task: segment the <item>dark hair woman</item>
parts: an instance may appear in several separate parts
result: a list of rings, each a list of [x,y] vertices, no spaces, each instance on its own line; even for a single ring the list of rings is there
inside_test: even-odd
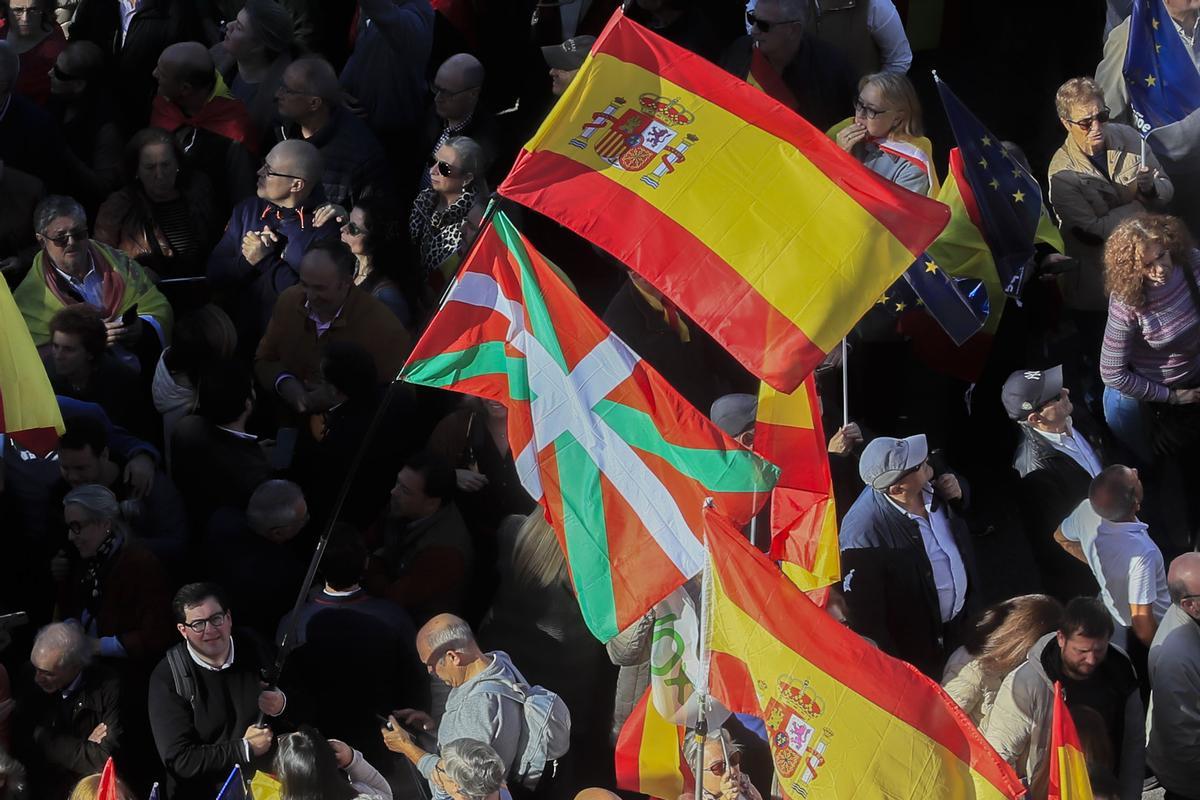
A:
[[[365,761],[361,753],[338,740],[326,740],[311,726],[302,726],[297,732],[280,737],[274,765],[277,777],[281,784],[280,800],[391,800],[392,793],[387,783],[376,769]]]
[[[412,328],[414,324],[419,281],[418,270],[413,267],[411,248],[405,238],[405,232],[396,206],[387,198],[367,196],[359,200],[348,214],[341,228],[341,238],[350,248],[358,262],[353,282],[385,304],[406,327]]]

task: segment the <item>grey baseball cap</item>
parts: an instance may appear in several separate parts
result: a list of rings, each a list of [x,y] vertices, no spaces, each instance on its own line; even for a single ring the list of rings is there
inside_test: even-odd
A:
[[[731,437],[735,437],[747,430],[755,423],[757,408],[757,399],[755,395],[740,393],[726,394],[714,401],[711,407],[710,418],[715,425]]]
[[[1045,370],[1020,370],[1012,373],[1005,382],[1002,388],[1001,399],[1007,413],[1013,420],[1025,420],[1029,414],[1048,402],[1059,397],[1063,386],[1062,366],[1058,365]]]
[[[580,68],[596,40],[593,36],[584,35],[571,38],[558,45],[543,46],[541,50],[547,64],[552,68],[565,71],[575,70]]]
[[[900,439],[889,437],[879,437],[871,441],[864,449],[860,458],[859,471],[861,479],[876,490],[885,490],[897,481],[905,472],[914,468],[927,459],[928,453],[927,441],[924,433]]]

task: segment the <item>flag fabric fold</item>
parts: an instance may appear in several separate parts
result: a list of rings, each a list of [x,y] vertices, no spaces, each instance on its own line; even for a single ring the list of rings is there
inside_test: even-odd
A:
[[[6,434],[17,444],[42,458],[56,448],[58,439],[64,428],[58,404],[51,384],[28,329],[6,282],[0,280],[0,433]]]
[[[921,254],[947,222],[948,211],[938,203],[882,180],[780,102],[695,55],[665,40],[617,12],[598,40],[581,70],[517,160],[498,192],[556,220],[604,249],[644,277],[759,377],[782,391],[793,391],[890,284]]]
[[[935,73],[935,81],[960,154],[958,180],[965,178],[966,188],[960,183],[958,190],[970,216],[988,244],[1004,293],[1016,297],[1030,272],[1035,253],[1034,242],[1042,212],[1042,196],[1040,186],[1023,164],[1006,150],[1001,140],[988,130]]]
[[[585,621],[597,637],[606,641],[703,568],[704,556],[700,540],[702,506],[707,497],[732,518],[746,523],[765,499],[777,476],[777,469],[728,437],[692,407],[585,307],[499,211],[484,230],[400,375],[405,381],[482,396],[507,406],[509,439],[518,474],[526,490],[543,505],[563,547]]]
[[[643,794],[662,800],[675,800],[695,786],[692,773],[681,754],[686,729],[663,718],[651,700],[652,688],[648,688],[622,727],[615,748],[615,762],[616,784],[618,788]]]
[[[784,563],[783,570],[802,591],[815,590],[837,582],[841,576],[837,526],[828,456],[813,375],[809,375],[795,392],[787,394],[779,392],[765,382],[760,385],[755,425],[754,450],[780,468],[780,479],[772,491],[770,518],[771,535],[770,558]]]
[[[971,722],[938,685],[907,664],[886,655],[822,612],[717,512],[706,516],[711,577],[709,643],[712,694],[734,712],[754,713],[765,720],[779,784],[788,798],[936,797],[941,798],[1018,798],[1025,790],[1011,767],[1002,761]]]
[[[110,755],[107,759],[102,770],[96,793],[96,800],[119,800],[117,780],[115,769],[115,764],[113,759]]]
[[[1125,80],[1135,128],[1145,137],[1154,130],[1183,120],[1200,106],[1200,74],[1183,41],[1176,33],[1175,25],[1162,0],[1133,0],[1127,47],[1122,72]]]
[[[1093,800],[1093,794],[1081,743],[1072,718],[1064,700],[1061,683],[1055,681],[1053,702],[1048,800]]]

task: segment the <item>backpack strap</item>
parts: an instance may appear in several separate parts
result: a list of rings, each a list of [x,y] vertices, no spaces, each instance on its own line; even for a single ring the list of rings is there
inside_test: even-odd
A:
[[[188,657],[185,651],[186,644],[179,644],[169,649],[166,658],[171,673],[175,693],[186,700],[194,708],[196,696],[195,680],[188,664]]]

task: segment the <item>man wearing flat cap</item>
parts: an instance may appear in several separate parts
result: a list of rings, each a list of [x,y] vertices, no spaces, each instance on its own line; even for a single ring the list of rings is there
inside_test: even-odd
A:
[[[1098,590],[1095,580],[1083,564],[1067,555],[1055,542],[1053,535],[1059,525],[1088,495],[1088,486],[1106,464],[1100,437],[1084,435],[1092,430],[1083,416],[1084,430],[1079,428],[1069,390],[1063,387],[1062,365],[1043,370],[1020,370],[1012,373],[1002,387],[1001,400],[1006,412],[1017,424],[1021,438],[1013,457],[1013,467],[1020,477],[1018,500],[1024,530],[1041,577],[1041,590],[1054,596],[1064,603],[1079,595],[1095,595]]]
[[[859,473],[866,486],[845,516],[839,535],[843,578],[843,593],[850,612],[850,627],[891,655],[909,662],[935,680],[940,678],[945,654],[957,644],[968,610],[968,594],[972,582],[973,558],[968,527],[950,505],[965,501],[963,489],[955,475],[948,473],[936,477],[928,461],[927,439],[923,434],[900,439],[880,436],[862,450]]]

